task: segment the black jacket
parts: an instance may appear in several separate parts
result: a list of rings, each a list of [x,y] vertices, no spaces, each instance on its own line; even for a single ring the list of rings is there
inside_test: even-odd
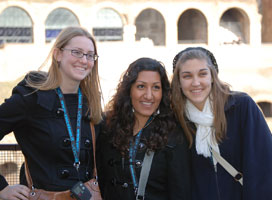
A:
[[[32,179],[34,183],[34,187],[54,191],[61,191],[69,189],[79,180],[86,181],[91,178],[92,172],[93,160],[91,132],[89,123],[90,119],[87,112],[87,101],[84,99],[82,115],[81,141],[79,179],[76,169],[73,167],[74,159],[71,147],[71,143],[65,122],[63,112],[60,105],[60,101],[55,90],[43,91],[38,91],[34,92],[33,89],[25,86],[25,81],[21,81],[12,91],[12,96],[3,103],[0,107],[0,140],[7,134],[13,131],[17,141],[27,159]],[[78,101],[77,94],[64,94],[65,101],[72,125],[73,131],[75,134]],[[0,175],[0,189],[6,186],[4,179]],[[98,134],[99,130],[95,132]]]
[[[145,200],[190,200],[191,189],[190,163],[188,159],[190,156],[188,146],[184,138],[179,143],[175,137],[172,137],[169,141],[167,146],[164,148],[155,152],[145,192]],[[127,158],[122,161],[121,153],[111,144],[111,134],[103,131],[99,136],[98,143],[101,149],[98,149],[98,172],[99,182],[104,200],[135,200],[135,196],[131,177],[129,169],[129,163]],[[142,149],[138,149],[136,157],[136,175],[138,179],[139,177],[141,169],[141,165],[147,148]],[[148,127],[144,129],[141,138],[145,138],[149,131],[153,127],[154,123],[151,123]],[[180,128],[176,130],[176,134],[183,134],[183,132]],[[141,143],[145,143],[145,141],[141,139]]]

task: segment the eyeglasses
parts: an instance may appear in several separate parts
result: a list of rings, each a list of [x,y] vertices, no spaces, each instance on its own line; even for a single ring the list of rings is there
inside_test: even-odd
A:
[[[95,54],[87,53],[83,53],[82,51],[74,49],[70,49],[62,48],[60,49],[63,50],[71,51],[71,55],[78,58],[83,58],[83,56],[86,56],[86,59],[90,61],[95,61],[97,60],[99,56]]]

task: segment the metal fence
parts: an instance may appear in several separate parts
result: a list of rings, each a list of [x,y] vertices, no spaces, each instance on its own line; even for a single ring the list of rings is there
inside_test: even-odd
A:
[[[19,179],[20,171],[21,166],[24,161],[24,157],[18,144],[0,144],[0,174],[4,176],[10,185],[17,184],[19,183]]]

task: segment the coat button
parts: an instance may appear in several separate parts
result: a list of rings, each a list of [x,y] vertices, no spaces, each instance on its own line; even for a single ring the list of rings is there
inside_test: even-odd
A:
[[[65,179],[69,177],[70,174],[69,170],[65,169],[61,171],[61,178]]]
[[[64,114],[64,112],[62,108],[58,108],[56,112],[56,114],[58,117],[62,117]]]
[[[142,151],[146,149],[146,145],[144,143],[140,142],[138,148],[139,151]]]
[[[63,145],[66,147],[70,146],[71,144],[71,140],[69,138],[65,138],[63,141]]]
[[[91,177],[91,173],[87,171],[86,173],[86,177],[89,179],[93,178]]]
[[[91,145],[91,141],[88,139],[86,139],[85,142],[85,147],[90,147]]]
[[[123,188],[128,188],[128,183],[124,182],[122,185]]]
[[[142,166],[142,162],[141,161],[137,161],[136,160],[135,165],[137,168]]]

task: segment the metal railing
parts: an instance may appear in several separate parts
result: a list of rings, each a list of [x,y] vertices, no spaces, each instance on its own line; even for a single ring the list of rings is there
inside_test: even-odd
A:
[[[21,166],[24,161],[24,157],[18,144],[0,144],[0,174],[4,176],[10,185],[18,184],[19,183],[20,171]]]

